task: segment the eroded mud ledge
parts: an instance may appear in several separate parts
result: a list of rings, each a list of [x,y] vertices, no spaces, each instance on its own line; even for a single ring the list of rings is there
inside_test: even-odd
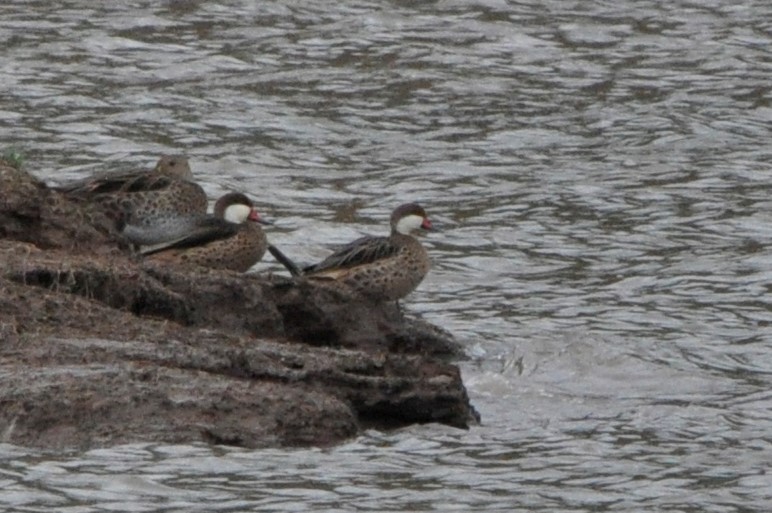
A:
[[[331,445],[354,435],[365,426],[388,427],[433,421],[466,428],[475,418],[457,367],[447,362],[460,354],[452,336],[422,321],[407,319],[395,306],[366,304],[334,292],[279,276],[175,268],[141,263],[121,249],[105,220],[70,203],[27,174],[0,164],[0,441],[40,447],[90,447],[141,441],[184,442],[207,441],[251,447],[287,445]]]

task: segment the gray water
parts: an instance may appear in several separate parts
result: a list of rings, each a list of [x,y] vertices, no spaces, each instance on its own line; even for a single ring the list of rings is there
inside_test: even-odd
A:
[[[333,449],[251,451],[224,447],[136,445],[62,454],[0,445],[0,510],[12,512],[370,511],[723,512],[772,511],[772,198],[770,134],[772,126],[772,5],[767,0],[637,1],[385,1],[317,0],[275,2],[180,0],[168,2],[4,1],[0,9],[0,143],[24,150],[28,167],[54,183],[105,170],[152,165],[160,153],[186,153],[212,199],[232,188],[257,197],[262,212],[277,221],[268,237],[301,261],[325,256],[330,245],[384,230],[391,208],[406,201],[421,201],[440,229],[423,239],[435,262],[430,276],[405,303],[407,309],[455,332],[470,358],[460,364],[471,396],[484,424],[467,432],[441,426],[418,426],[387,433],[373,431]],[[280,270],[269,260],[254,271]]]

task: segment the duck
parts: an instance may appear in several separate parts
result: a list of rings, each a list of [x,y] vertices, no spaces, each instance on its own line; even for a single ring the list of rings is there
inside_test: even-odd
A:
[[[178,220],[182,217],[195,218],[206,214],[208,202],[207,195],[201,186],[193,181],[193,177],[187,157],[180,155],[163,155],[152,170],[134,171],[102,175],[55,188],[71,200],[96,204],[111,219],[115,222],[118,229],[127,240],[136,247],[161,244],[174,241],[186,235],[186,231],[175,231],[175,227],[181,226]]]
[[[271,244],[268,249],[277,261],[283,264],[293,276],[301,277],[315,282],[333,284],[338,288],[345,288],[359,296],[378,301],[398,301],[416,289],[430,269],[430,259],[424,247],[412,234],[419,230],[431,230],[433,226],[423,207],[416,203],[408,203],[398,206],[391,215],[390,222],[391,231],[389,236],[366,236],[349,243],[320,262],[301,269],[277,248]]]
[[[177,218],[177,225],[174,231],[187,233],[171,243],[142,248],[138,251],[144,259],[157,262],[181,264],[191,264],[212,269],[230,270],[243,273],[261,260],[266,251],[267,238],[259,224],[272,224],[260,216],[250,198],[240,192],[229,192],[218,199],[215,205],[213,215],[193,217],[185,216]]]

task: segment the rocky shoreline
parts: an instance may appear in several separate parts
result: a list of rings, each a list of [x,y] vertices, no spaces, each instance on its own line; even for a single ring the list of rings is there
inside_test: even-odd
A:
[[[201,441],[250,447],[324,445],[336,444],[369,427],[387,428],[434,421],[465,429],[475,422],[476,414],[467,397],[458,367],[450,363],[462,353],[450,334],[421,320],[407,318],[393,303],[371,304],[299,279],[261,273],[239,274],[231,272],[166,266],[140,261],[124,248],[108,222],[78,204],[72,204],[32,176],[10,166],[0,165],[0,436],[2,442],[46,448],[82,448],[143,441],[186,443]]]

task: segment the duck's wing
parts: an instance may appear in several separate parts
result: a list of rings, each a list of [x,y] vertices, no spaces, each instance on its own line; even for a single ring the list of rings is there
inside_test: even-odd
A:
[[[55,188],[59,191],[74,197],[90,197],[103,194],[126,193],[158,190],[168,187],[175,178],[152,172],[135,172],[114,173],[97,177],[93,177]]]
[[[327,271],[333,269],[338,269],[349,268],[361,265],[372,263],[379,260],[390,257],[398,253],[399,247],[388,237],[377,237],[367,236],[356,240],[349,244],[341,248],[321,262],[305,268],[303,272],[307,274]]]
[[[129,179],[124,181],[119,190],[121,192],[136,192],[153,191],[167,188],[179,178],[161,175],[156,173],[147,173],[149,174],[136,175]]]
[[[228,238],[234,236],[239,230],[241,225],[229,222],[217,217],[211,216],[197,221],[196,226],[192,228],[189,234],[167,243],[141,249],[140,253],[144,255],[149,255],[172,249],[182,249],[202,246],[211,242]]]

